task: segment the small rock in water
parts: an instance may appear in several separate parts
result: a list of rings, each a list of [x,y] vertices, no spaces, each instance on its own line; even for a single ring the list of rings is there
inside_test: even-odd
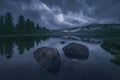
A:
[[[57,49],[52,48],[48,47],[41,47],[43,48],[39,48],[34,52],[34,56],[38,63],[49,72],[54,73],[52,74],[57,74],[58,70],[59,71],[61,61],[60,63],[60,56],[57,50]]]
[[[67,42],[62,41],[59,43],[64,44]]]
[[[88,59],[89,53],[89,51],[87,47],[83,45],[75,43],[71,43],[69,44],[63,48],[63,49],[65,56],[69,58],[70,59],[76,59],[83,60]]]

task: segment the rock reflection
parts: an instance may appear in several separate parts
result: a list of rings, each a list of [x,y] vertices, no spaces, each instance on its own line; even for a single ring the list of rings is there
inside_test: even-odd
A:
[[[84,60],[88,59],[89,55],[89,51],[87,47],[83,45],[75,43],[71,43],[69,44],[63,48],[63,50],[65,54],[65,56],[69,58],[70,59],[75,59]]]
[[[55,75],[58,73],[60,67],[61,61],[60,60],[60,56],[57,50],[53,48],[47,47],[43,47],[38,49],[34,52],[34,56],[37,62],[44,68],[49,72]]]

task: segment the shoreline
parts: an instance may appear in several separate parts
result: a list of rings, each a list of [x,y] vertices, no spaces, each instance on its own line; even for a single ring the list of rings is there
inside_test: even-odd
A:
[[[20,35],[22,34],[18,35],[19,34],[16,35],[12,34],[10,35],[0,35],[0,37],[33,37],[46,36],[52,36],[50,37],[55,36],[73,36],[86,37],[120,37],[120,34],[116,35],[110,34],[65,34],[67,35],[63,34],[24,34]]]

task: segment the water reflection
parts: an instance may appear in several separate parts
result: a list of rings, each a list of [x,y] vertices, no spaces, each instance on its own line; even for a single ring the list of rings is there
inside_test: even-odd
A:
[[[13,53],[13,48],[15,43],[14,42],[12,39],[2,39],[4,38],[0,39],[0,52],[1,56],[4,56],[9,59],[9,57],[10,59]]]
[[[101,45],[102,48],[111,53],[114,57],[114,58],[110,60],[111,62],[112,63],[116,65],[120,66],[120,40],[106,40],[108,41],[103,41],[103,43]]]
[[[42,41],[44,41],[50,38],[49,36],[40,36],[38,37],[0,37],[0,55],[7,58],[8,59],[10,59],[12,57],[14,50],[15,47],[17,47],[17,49],[19,53],[19,54],[23,54],[25,51],[26,50],[28,51],[36,45],[37,45]],[[56,37],[62,40],[58,42],[62,45],[65,45],[69,42],[66,40],[77,41],[77,42],[81,41],[91,44],[95,44],[100,45],[102,43],[101,47],[110,53],[114,56],[114,58],[110,60],[110,62],[116,65],[120,66],[120,38],[116,37],[115,38],[111,37],[80,37],[78,36],[64,37],[65,36],[61,37],[63,36],[59,37],[58,36]],[[72,58],[78,59],[77,57],[72,55]],[[89,57],[83,57],[83,59],[87,59]],[[82,59],[81,57],[80,61]],[[56,38],[55,36],[54,38]]]
[[[119,77],[120,71],[120,67],[118,66],[114,66],[120,64],[120,56],[118,52],[117,54],[110,52],[111,51],[107,52],[105,50],[107,49],[103,48],[103,50],[100,46],[101,43],[99,43],[93,42],[93,39],[95,39],[95,41],[99,40],[113,51],[117,53],[119,49],[117,48],[120,48],[119,45],[118,46],[120,40],[116,41],[115,38],[104,38],[96,37],[98,38],[84,37],[74,37],[70,38],[60,37],[50,37],[52,38],[46,37],[16,37],[12,38],[0,38],[0,55],[4,57],[0,57],[0,76],[1,74],[0,80],[10,80],[8,79],[17,80],[41,80],[39,79],[46,80],[56,80],[56,78],[62,80],[90,80],[88,79],[97,80],[120,80],[120,75]],[[74,43],[81,44],[85,46],[89,49],[89,54],[85,54],[87,55],[81,57],[81,54],[79,58],[76,55],[78,54],[72,55],[74,52],[69,55],[70,58],[78,59],[79,60],[70,60],[65,54],[63,50],[64,47],[70,44],[70,43]],[[54,48],[58,50],[58,53],[54,54],[54,53],[46,53],[39,54],[39,51],[33,55],[33,52],[42,47],[45,47]],[[5,57],[9,59],[9,60],[2,58]],[[90,40],[83,41],[88,38]],[[115,65],[114,65],[112,64],[110,63],[114,63]],[[92,42],[90,41],[91,39],[92,41]],[[46,48],[45,51],[47,51]],[[71,49],[69,50],[74,50],[72,49]],[[13,55],[14,52],[14,57]],[[112,44],[111,42],[112,40]],[[116,48],[115,46],[116,44]],[[85,52],[86,53],[86,49]],[[24,56],[23,54],[24,52]]]
[[[81,38],[82,41],[87,42],[93,44],[100,44],[102,41],[100,39],[92,38]]]
[[[37,46],[40,41],[41,43],[41,40],[45,40],[49,38],[50,37],[44,36],[40,37],[6,37],[2,38],[4,37],[0,38],[0,54],[1,56],[5,56],[8,60],[9,59],[12,57],[13,53],[13,49],[16,45],[17,47],[17,48],[19,52],[19,54],[23,54],[24,52],[24,50],[29,50],[35,46],[36,44]]]

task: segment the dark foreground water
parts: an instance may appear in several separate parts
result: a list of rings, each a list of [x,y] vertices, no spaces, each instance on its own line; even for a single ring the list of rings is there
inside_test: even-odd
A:
[[[120,80],[120,66],[115,64],[116,63],[111,62],[112,58],[113,60],[115,56],[110,53],[101,48],[100,45],[106,38],[86,38],[71,36],[69,37],[65,36],[63,37],[26,37],[8,38],[0,38],[0,80]],[[51,72],[49,72],[37,62],[35,58],[33,53],[37,48],[42,47],[47,47],[57,48],[59,52],[60,56],[61,64],[60,62],[60,67],[56,74],[54,74]],[[69,59],[64,55],[62,48],[72,42],[79,43],[84,45],[88,47],[89,49],[89,57],[86,59],[85,60]],[[115,39],[113,38],[107,38],[108,39]],[[120,64],[119,61],[118,64]]]

